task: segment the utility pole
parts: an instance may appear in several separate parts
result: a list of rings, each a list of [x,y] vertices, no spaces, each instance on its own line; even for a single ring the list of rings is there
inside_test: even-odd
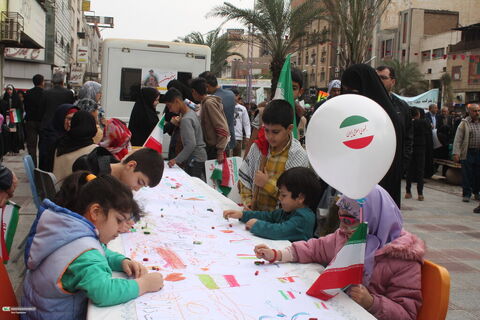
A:
[[[247,64],[248,72],[246,81],[247,89],[247,102],[250,103],[252,102],[252,94],[253,70],[253,58],[254,36],[254,31],[255,33],[254,27],[251,23],[248,28],[248,44],[247,51],[248,49],[247,56]],[[254,12],[255,10],[256,4],[256,0],[254,0]]]

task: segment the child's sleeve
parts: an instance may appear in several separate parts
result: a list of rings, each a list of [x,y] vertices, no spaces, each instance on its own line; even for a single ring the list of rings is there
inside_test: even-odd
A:
[[[260,220],[256,222],[250,230],[254,235],[274,240],[287,240],[292,241],[307,240],[313,237],[313,228],[310,227],[310,232],[307,232],[308,226],[314,225],[314,216],[312,215],[313,219],[309,219],[301,214],[295,214],[287,220],[282,222],[275,222],[275,220],[265,221]],[[277,217],[282,213],[276,212]]]
[[[422,300],[421,287],[421,266],[419,262],[411,261],[401,261],[395,260],[396,265],[392,271],[392,276],[388,278],[388,283],[382,284],[386,289],[386,293],[382,295],[375,293],[371,293],[373,297],[373,304],[368,310],[372,315],[381,320],[394,319],[409,319],[413,320],[417,318],[417,313],[421,305]]]
[[[68,267],[61,279],[61,284],[64,290],[72,293],[81,290],[85,292],[87,297],[96,305],[102,307],[115,305],[124,303],[138,297],[139,289],[137,282],[134,280],[119,278],[112,278],[112,270],[109,266],[110,263],[118,267],[119,256],[111,252],[105,257],[97,250],[93,249],[86,252],[75,259]]]
[[[298,241],[293,243],[292,246],[294,249],[300,263],[313,263],[311,262],[319,263],[325,266],[335,257],[336,252],[336,247],[340,245],[336,241],[338,230],[334,233],[317,239],[313,238],[307,241]]]
[[[177,163],[182,163],[188,160],[188,159],[194,151],[196,146],[196,139],[193,124],[193,120],[188,118],[182,118],[180,125],[180,133],[183,145],[182,151],[177,155],[175,159]]]
[[[113,270],[111,271],[123,272],[122,264],[123,260],[128,259],[125,256],[109,249],[104,245],[102,243],[102,247],[103,247],[105,252],[105,256],[108,262],[109,267]]]
[[[245,223],[249,220],[251,219],[255,219],[262,220],[270,222],[275,222],[277,217],[281,214],[281,210],[276,210],[272,211],[244,211],[243,214],[242,218],[239,220]]]

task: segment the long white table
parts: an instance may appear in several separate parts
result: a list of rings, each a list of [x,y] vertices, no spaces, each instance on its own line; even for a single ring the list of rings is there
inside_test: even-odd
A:
[[[109,244],[109,248],[141,261],[142,253],[137,247],[145,238],[145,252],[149,251],[150,258],[146,265],[160,265],[160,272],[166,277],[199,277],[198,286],[190,283],[188,288],[182,287],[182,280],[165,281],[165,287],[157,293],[145,295],[129,302],[111,307],[97,307],[89,302],[87,319],[139,319],[139,315],[145,319],[278,319],[307,320],[311,318],[326,319],[376,319],[343,293],[326,302],[306,296],[305,292],[324,268],[318,264],[308,264],[254,265],[253,245],[263,243],[279,250],[291,244],[289,241],[274,241],[256,237],[244,230],[244,225],[231,219],[228,223],[219,215],[223,209],[240,209],[236,204],[213,189],[199,179],[186,176],[179,168],[165,170],[161,185],[153,189],[140,191],[136,196],[137,200],[144,205],[148,214],[137,226],[136,234],[122,235]],[[186,232],[179,232],[172,248],[183,248],[196,259],[193,263],[201,267],[201,261],[210,258],[205,255],[211,248],[211,255],[225,255],[228,262],[242,244],[232,245],[235,241],[245,240],[249,245],[248,252],[241,251],[236,257],[248,260],[238,260],[238,266],[225,267],[220,263],[201,269],[206,272],[188,271],[190,266],[177,266],[183,263],[176,260],[167,266],[161,258],[151,256],[150,247],[161,245],[163,234],[157,230],[165,230],[165,234],[171,233],[170,225],[180,229],[185,228]],[[215,225],[210,228],[200,228],[193,233],[186,229],[193,227],[186,222],[195,218],[195,229],[203,220],[211,223],[212,219],[204,209],[210,206],[215,209]],[[179,210],[190,206],[199,212],[180,216],[173,204],[178,204]],[[193,245],[190,233],[205,236],[203,245]],[[271,276],[280,270],[285,277],[277,277],[282,283],[273,282]],[[179,187],[179,183],[172,176],[181,176],[183,185]],[[263,298],[265,305],[259,310],[258,304]],[[183,261],[193,261],[191,257],[183,256]],[[125,274],[115,272],[115,277],[125,277]],[[152,230],[152,234],[144,235],[143,230]],[[317,306],[317,314],[312,308],[312,302]],[[230,244],[218,246],[218,243],[227,243],[229,238]],[[229,275],[217,276],[224,273],[226,268]],[[248,305],[249,298],[256,303]],[[159,224],[161,229],[156,228],[153,224]],[[189,191],[182,194],[182,188]],[[136,241],[138,245],[131,244]],[[141,308],[140,314],[137,309]]]

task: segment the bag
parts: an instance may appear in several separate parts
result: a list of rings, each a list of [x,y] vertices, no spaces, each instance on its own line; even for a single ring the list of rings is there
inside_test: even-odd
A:
[[[1,215],[0,222],[1,220],[0,239],[0,256],[5,264],[9,260],[9,256],[16,231],[18,223],[20,206],[13,202],[8,201],[6,206],[1,209]]]

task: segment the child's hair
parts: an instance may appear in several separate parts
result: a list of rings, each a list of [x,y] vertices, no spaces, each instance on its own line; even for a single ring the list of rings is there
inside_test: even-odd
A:
[[[218,82],[217,78],[214,73],[213,73],[209,71],[205,71],[199,75],[200,78],[204,78],[205,79],[207,84],[213,87],[217,87],[218,86]]]
[[[110,175],[100,175],[88,182],[87,176],[91,174],[87,171],[77,171],[65,178],[61,187],[55,196],[54,201],[57,205],[61,206],[82,215],[84,214],[90,205],[95,203],[99,204],[107,215],[110,209],[123,213],[131,213],[133,219],[137,222],[140,217],[141,211],[137,203],[134,199],[131,189],[115,178]]]
[[[292,194],[292,198],[295,199],[301,194],[303,194],[305,199],[303,203],[315,212],[319,203],[322,192],[322,186],[320,180],[312,169],[303,167],[296,167],[287,170],[281,174],[276,184],[279,189],[282,185]]]
[[[206,80],[203,78],[196,78],[191,81],[190,86],[193,90],[195,90],[198,94],[202,95],[202,96],[207,94],[207,88],[206,84],[207,84]]]
[[[266,107],[262,115],[262,120],[264,124],[273,125],[277,124],[283,126],[286,130],[293,122],[293,113],[292,106],[288,102],[284,100],[277,99],[271,101]]]
[[[134,172],[140,172],[146,175],[149,179],[149,187],[154,187],[158,185],[162,177],[164,169],[164,161],[162,155],[155,150],[148,148],[141,148],[122,160],[122,164],[126,164],[130,161],[136,161],[137,163],[136,167]]]
[[[173,87],[166,92],[166,93],[163,98],[163,102],[167,103],[171,103],[172,102],[176,99],[178,98],[183,101],[183,97],[181,92],[177,89]]]
[[[291,70],[291,74],[292,82],[296,82],[300,87],[301,88],[303,88],[303,75],[299,68],[292,68]]]

